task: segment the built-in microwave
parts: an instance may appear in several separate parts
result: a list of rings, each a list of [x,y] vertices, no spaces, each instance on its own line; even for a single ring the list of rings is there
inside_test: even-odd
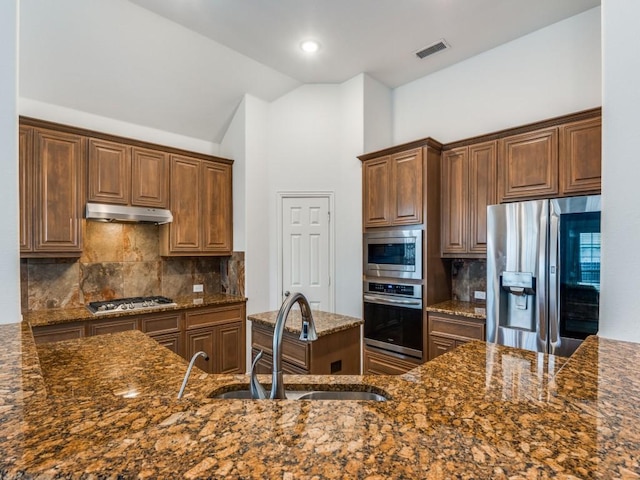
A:
[[[369,277],[384,277],[422,280],[422,230],[416,229],[408,229],[404,230],[389,230],[364,233],[363,257],[364,274]]]

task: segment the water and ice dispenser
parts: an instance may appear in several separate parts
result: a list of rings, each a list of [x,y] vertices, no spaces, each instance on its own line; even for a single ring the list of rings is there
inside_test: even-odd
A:
[[[535,300],[536,292],[536,279],[532,273],[528,272],[503,271],[500,277],[500,302],[501,306],[500,311],[500,326],[511,328],[517,328],[532,331],[536,330]]]

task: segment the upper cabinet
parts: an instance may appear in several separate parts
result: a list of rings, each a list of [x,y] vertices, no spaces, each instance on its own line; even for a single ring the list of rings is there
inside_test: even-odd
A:
[[[598,110],[557,119],[549,122],[550,126],[536,130],[504,137],[499,140],[498,188],[499,202],[503,202],[600,193],[601,187],[601,118]]]
[[[88,185],[87,198],[89,202],[109,203],[147,207],[164,208],[168,207],[168,155],[163,152],[95,138],[90,138],[88,142]]]
[[[496,202],[496,185],[497,141],[490,141],[445,151],[442,155],[441,182],[442,191],[441,212],[441,249],[443,257],[481,257],[486,255],[486,206]]]
[[[410,225],[422,223],[423,200],[423,167],[422,148],[409,150],[363,161],[363,216],[365,228],[401,225]]]
[[[169,256],[216,255],[230,255],[232,250],[232,175],[230,163],[223,161],[215,162],[179,155],[172,155],[170,159],[170,179],[171,202],[170,206],[174,219],[171,224],[163,225],[161,229],[161,255]]]
[[[500,174],[498,189],[500,202],[533,198],[558,196],[558,128],[549,128],[511,136],[499,140],[499,163],[498,170]]]
[[[71,257],[80,256],[82,249],[83,178],[85,155],[85,140],[82,136],[24,125],[20,125],[19,154],[21,216],[20,237],[21,257]]]
[[[560,194],[569,195],[593,193],[599,193],[601,189],[601,117],[569,123],[561,126],[559,130],[560,136],[560,146],[559,155],[560,167],[559,174]]]

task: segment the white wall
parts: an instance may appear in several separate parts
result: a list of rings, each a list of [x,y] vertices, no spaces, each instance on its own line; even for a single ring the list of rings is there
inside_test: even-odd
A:
[[[269,107],[268,126],[268,202],[261,207],[269,219],[269,239],[276,240],[276,194],[280,191],[333,191],[335,195],[335,210],[332,217],[336,240],[335,309],[338,313],[359,316],[361,312],[361,171],[356,155],[362,153],[363,120],[362,113],[363,81],[362,75],[340,85],[305,85],[273,102]],[[270,296],[272,308],[277,306],[277,250],[273,245],[270,251]]]
[[[96,131],[149,142],[161,145],[168,146],[211,155],[219,155],[219,144],[212,142],[181,135],[119,120],[47,103],[27,98],[19,97],[18,110],[20,115],[78,127]]]
[[[0,293],[0,323],[13,323],[21,321],[20,304],[19,239],[18,229],[19,223],[17,114],[18,46],[18,34],[17,30],[18,6],[17,0],[0,1],[0,163],[2,171],[0,178],[0,201],[5,207],[3,225],[0,231]]]
[[[640,46],[640,31],[636,22],[640,17],[640,3],[636,0],[602,0],[603,62],[603,186],[601,307],[600,312],[601,322],[600,335],[604,337],[640,342],[640,255],[637,250],[640,243],[640,192],[639,188],[640,164],[637,157],[640,150],[640,89],[640,58],[637,53]]]
[[[594,107],[601,106],[600,24],[600,8],[597,7],[476,56],[470,59],[395,89],[393,93],[393,139],[396,144],[428,136],[445,143]]]
[[[364,124],[364,141],[362,153],[376,151],[392,145],[392,92],[389,88],[368,75],[364,74],[363,76],[364,87],[362,113]]]

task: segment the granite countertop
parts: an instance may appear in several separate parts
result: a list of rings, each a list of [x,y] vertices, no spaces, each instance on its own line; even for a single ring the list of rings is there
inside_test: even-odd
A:
[[[363,324],[363,320],[361,319],[344,315],[314,310],[312,313],[317,335],[322,336],[327,335],[352,328]],[[253,322],[273,328],[275,325],[278,311],[266,312],[248,315],[247,318]],[[302,318],[300,310],[291,310],[288,315],[285,330],[295,334],[301,334]]]
[[[220,293],[216,294],[194,295],[183,296],[172,298],[177,305],[176,307],[160,307],[145,311],[120,311],[97,316],[92,314],[85,306],[81,307],[57,309],[49,309],[30,311],[23,315],[24,320],[28,322],[32,327],[52,325],[72,322],[129,316],[192,308],[221,305],[240,302],[246,302],[246,297],[231,295]]]
[[[350,401],[248,400],[214,400],[209,395],[247,382],[247,376],[208,375],[194,369],[184,399],[175,399],[187,363],[136,330],[35,347],[28,324],[0,325],[0,445],[0,478],[270,478],[429,478],[523,479],[636,478],[640,475],[640,345],[589,337],[572,357],[567,359],[473,341],[399,376],[284,376],[290,390],[320,383],[336,388],[385,390],[390,400],[383,402]]]
[[[486,305],[482,303],[470,302],[455,300],[449,300],[439,303],[427,306],[425,311],[442,313],[484,320],[486,319]]]

